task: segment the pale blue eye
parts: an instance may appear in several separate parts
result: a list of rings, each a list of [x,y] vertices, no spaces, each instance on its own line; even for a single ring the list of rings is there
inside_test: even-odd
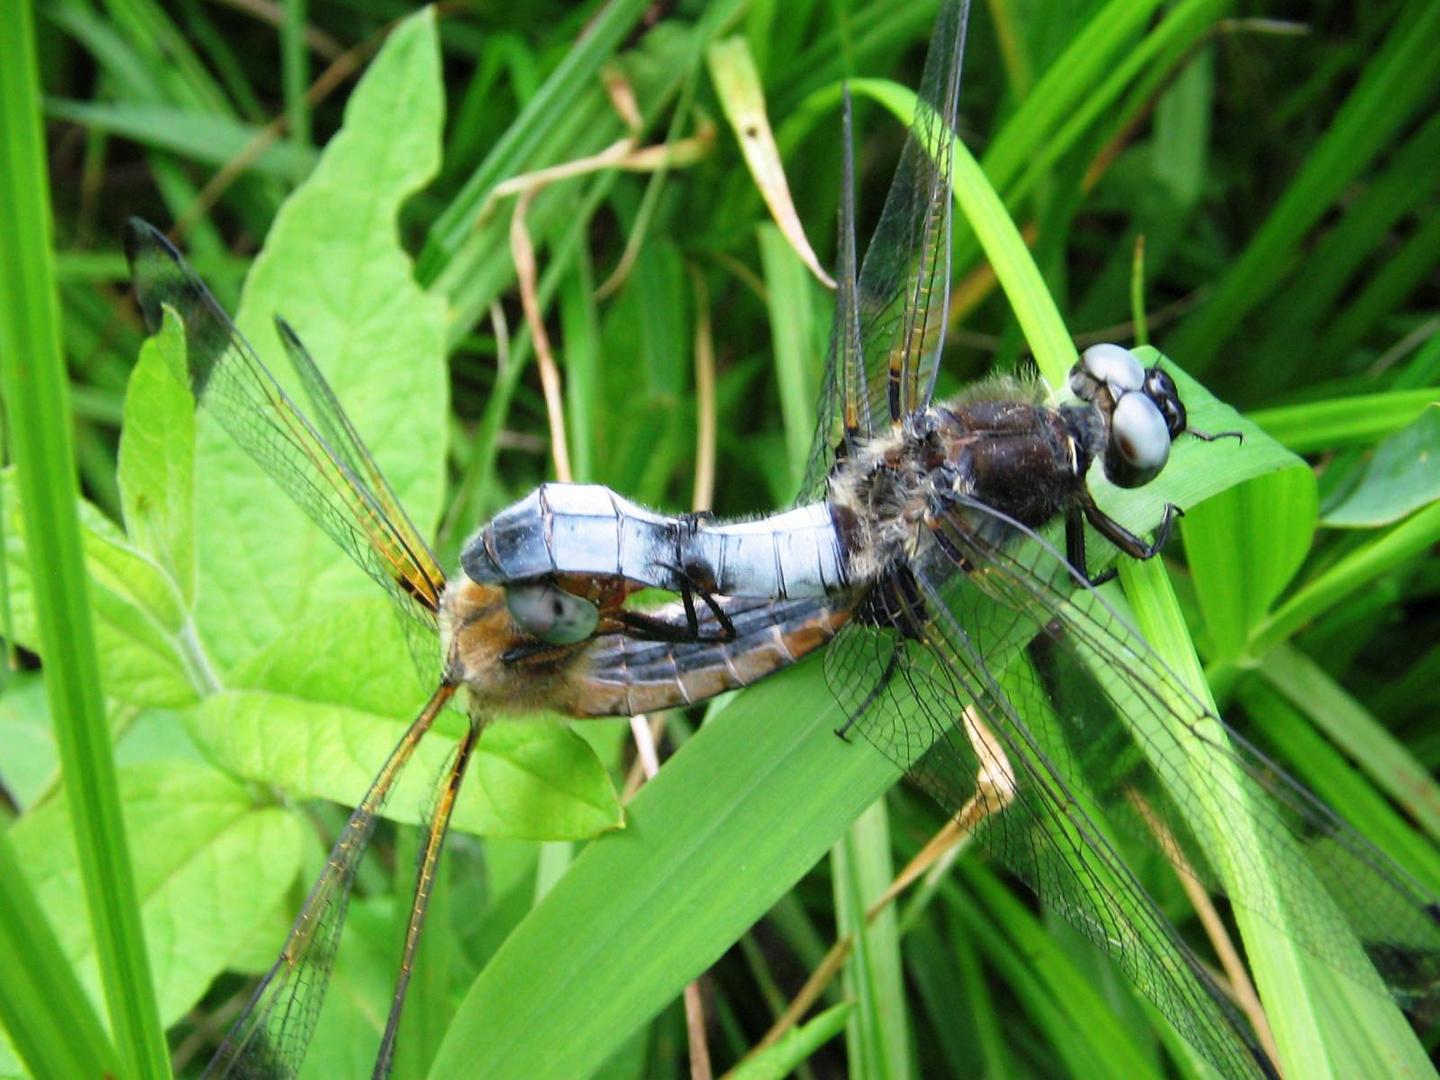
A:
[[[1111,439],[1124,461],[1140,473],[1152,475],[1159,472],[1167,462],[1171,444],[1171,438],[1164,417],[1154,403],[1141,393],[1126,393],[1116,402],[1111,419]]]
[[[548,582],[510,585],[506,590],[507,608],[522,630],[541,641],[556,645],[576,644],[590,637],[598,623],[598,609],[593,603],[567,592]]]
[[[1087,374],[1111,388],[1112,394],[1141,389],[1145,372],[1139,361],[1131,351],[1116,344],[1102,343],[1087,348],[1082,355],[1081,362]]]

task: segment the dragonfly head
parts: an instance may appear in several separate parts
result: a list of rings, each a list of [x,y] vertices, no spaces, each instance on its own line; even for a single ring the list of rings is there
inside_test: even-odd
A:
[[[1107,479],[1123,488],[1140,487],[1154,479],[1166,465],[1173,440],[1186,430],[1187,414],[1173,379],[1161,367],[1144,368],[1133,352],[1115,344],[1101,344],[1089,347],[1071,371],[1068,384],[1075,396],[1097,407],[1108,418],[1108,433],[1102,462]]]
[[[507,585],[504,589],[507,609],[520,630],[542,642],[553,645],[575,645],[591,637],[599,624],[600,610],[596,603],[585,597],[566,590],[553,580],[541,579]]]

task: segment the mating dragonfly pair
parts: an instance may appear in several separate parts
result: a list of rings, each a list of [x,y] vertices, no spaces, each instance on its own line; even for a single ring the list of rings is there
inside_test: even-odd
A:
[[[841,734],[859,733],[971,826],[987,848],[1118,963],[1184,1036],[1226,1076],[1272,1075],[1274,1067],[1212,977],[1141,887],[1109,839],[1112,824],[1166,848],[1205,885],[1290,932],[1307,950],[1365,982],[1375,974],[1328,936],[1338,908],[1393,993],[1407,1006],[1432,1006],[1440,986],[1440,935],[1434,897],[1212,714],[1098,592],[1085,557],[1085,524],[1132,558],[1156,555],[1178,510],[1168,506],[1149,544],[1103,513],[1086,487],[1092,462],[1119,486],[1142,486],[1162,471],[1174,440],[1192,431],[1172,377],[1116,345],[1090,348],[1071,372],[1068,401],[1052,401],[1037,382],[990,381],[941,404],[932,400],[943,342],[950,274],[951,164],[968,3],[943,4],[926,64],[917,113],[873,240],[857,274],[847,101],[836,315],[816,437],[799,507],[741,524],[648,512],[601,486],[548,484],[492,520],[464,547],[462,577],[447,579],[296,334],[277,318],[281,338],[312,408],[308,417],[282,389],[176,250],[152,227],[134,220],[126,242],[141,310],[153,330],[168,305],[184,323],[189,380],[197,399],[321,527],[393,596],[412,627],[441,640],[439,682],[355,809],[273,965],[210,1065],[209,1076],[291,1075],[298,1071],[317,1018],[356,867],[396,779],[439,713],[463,689],[470,725],[438,787],[426,833],[397,985],[374,1073],[386,1074],[448,819],[476,743],[492,715],[550,709],[576,718],[646,712],[694,703],[755,681],[823,648],[826,673],[849,718]],[[1213,831],[1221,818],[1245,819],[1260,845],[1250,858],[1219,855]],[[668,589],[677,599],[642,612],[626,602],[643,587]],[[1052,521],[1063,522],[1063,552],[1042,533]]]

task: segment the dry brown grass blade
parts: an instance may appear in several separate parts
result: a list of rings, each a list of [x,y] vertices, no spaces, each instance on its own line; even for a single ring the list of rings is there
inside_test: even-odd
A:
[[[1258,1040],[1273,1064],[1281,1060],[1264,1008],[1243,961],[1224,923],[1172,833],[1140,792],[1132,788],[1127,793],[1128,799],[1138,812],[1173,868],[1222,966],[1231,998],[1249,1020]]]
[[[713,82],[726,116],[737,137],[748,168],[775,222],[793,249],[813,275],[833,291],[836,282],[822,267],[805,234],[793,201],[768,116],[759,75],[745,39],[737,37],[712,44],[707,52],[707,60]]]
[[[696,391],[696,460],[692,507],[696,511],[708,511],[713,507],[716,461],[716,388],[713,331],[708,290],[703,276],[693,265],[689,268],[695,299],[695,338],[694,342]]]
[[[573,480],[565,429],[561,379],[540,308],[537,287],[538,274],[533,245],[524,220],[531,201],[538,188],[529,188],[517,200],[510,228],[511,247],[524,314],[531,333],[547,412],[552,454],[557,479],[567,483]]]

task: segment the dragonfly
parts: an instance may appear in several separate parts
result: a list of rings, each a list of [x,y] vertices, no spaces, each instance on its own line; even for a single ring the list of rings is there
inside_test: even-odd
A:
[[[897,764],[1009,869],[1114,960],[1192,1045],[1226,1077],[1274,1076],[1278,1070],[1209,970],[1149,896],[1122,855],[1122,837],[1157,848],[1200,884],[1288,934],[1311,954],[1423,1017],[1440,1004],[1440,901],[1215,714],[1099,590],[1114,571],[1090,573],[1086,526],[1121,554],[1142,561],[1160,553],[1181,510],[1168,502],[1148,542],[1105,513],[1087,486],[1092,465],[1118,488],[1138,488],[1157,480],[1181,437],[1212,443],[1229,434],[1195,431],[1167,366],[1117,345],[1092,346],[1074,364],[1063,401],[1033,379],[992,379],[936,401],[950,283],[952,175],[968,3],[946,0],[938,17],[907,142],[864,260],[857,274],[848,96],[835,315],[815,439],[797,506],[744,523],[656,513],[598,485],[545,484],[479,528],[460,555],[468,579],[513,587],[591,573],[719,600],[707,626],[734,600],[829,601],[828,614],[849,613],[823,652],[827,680],[847,716],[841,735],[858,734]],[[629,647],[635,671],[666,658],[663,646],[635,641]],[[1252,846],[1231,851],[1219,838],[1225,822],[1247,827]]]
[[[185,326],[188,379],[197,399],[321,527],[392,596],[420,642],[439,636],[437,687],[386,760],[334,846],[280,953],[210,1065],[211,1076],[291,1075],[298,1070],[318,1015],[356,867],[395,780],[440,711],[461,696],[471,722],[432,798],[397,983],[374,1071],[385,1076],[451,807],[477,740],[493,715],[546,708],[574,716],[631,714],[702,701],[823,651],[827,678],[849,717],[841,734],[858,734],[902,767],[1041,897],[1111,955],[1187,1039],[1227,1076],[1269,1075],[1274,1068],[1206,969],[1136,880],[1106,824],[1154,842],[1156,820],[1202,882],[1278,924],[1283,886],[1284,925],[1307,949],[1360,979],[1375,978],[1330,940],[1325,905],[1337,903],[1392,991],[1408,1006],[1434,1004],[1439,946],[1435,898],[1210,712],[1099,593],[1086,564],[1085,525],[1135,559],[1157,555],[1179,510],[1168,506],[1150,543],[1101,512],[1085,482],[1092,462],[1121,486],[1140,486],[1160,475],[1175,441],[1194,432],[1170,374],[1115,345],[1088,350],[1070,377],[1071,403],[1054,405],[1035,383],[994,381],[935,404],[950,273],[951,167],[968,4],[942,5],[910,135],[863,265],[857,274],[848,104],[836,318],[803,502],[786,512],[743,523],[651,512],[598,485],[544,485],[480,529],[462,551],[462,575],[446,578],[295,332],[279,320],[280,336],[311,410],[308,416],[283,390],[171,244],[148,224],[132,222],[126,243],[142,311],[153,329],[169,306]],[[1213,859],[1203,830],[1210,814],[1243,815],[1263,842],[1266,863]],[[634,612],[625,603],[639,587],[665,588],[678,598],[658,609]],[[1057,519],[1065,530],[1063,555],[1045,531]],[[1325,900],[1309,899],[1317,875],[1330,887]]]
[[[423,738],[446,707],[462,699],[470,724],[431,793],[398,976],[372,1075],[389,1074],[404,1001],[451,815],[479,738],[492,717],[548,710],[579,718],[633,714],[686,705],[750,684],[827,644],[850,615],[821,596],[785,602],[713,596],[686,589],[680,599],[641,612],[625,606],[640,585],[621,576],[587,573],[500,585],[446,577],[298,334],[277,316],[279,335],[309,406],[308,413],[287,393],[183,257],[156,227],[131,218],[124,242],[139,307],[152,333],[161,327],[167,307],[181,321],[186,344],[185,377],[197,402],[394,601],[418,659],[428,658],[435,689],[397,741],[347,821],[297,916],[276,961],[260,981],[205,1072],[210,1077],[286,1077],[298,1075],[322,1006],[357,867],[379,822],[385,802]]]

